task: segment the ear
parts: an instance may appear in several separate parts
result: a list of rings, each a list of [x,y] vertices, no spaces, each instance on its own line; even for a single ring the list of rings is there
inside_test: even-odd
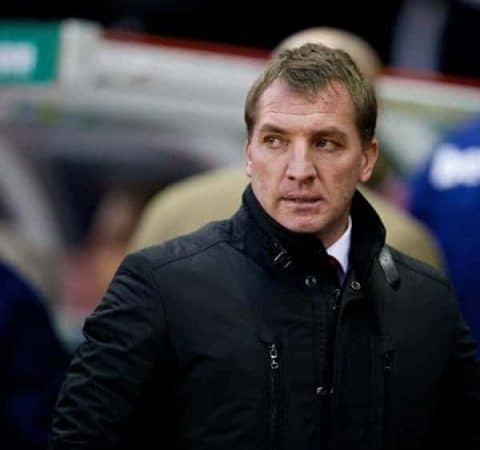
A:
[[[250,139],[247,139],[245,143],[245,149],[244,147],[246,162],[246,173],[249,178],[251,177],[252,171],[252,165],[250,157]]]
[[[367,182],[370,178],[372,174],[374,167],[378,157],[379,145],[377,139],[373,138],[366,146],[362,151],[362,159],[360,171],[359,181],[363,183]]]

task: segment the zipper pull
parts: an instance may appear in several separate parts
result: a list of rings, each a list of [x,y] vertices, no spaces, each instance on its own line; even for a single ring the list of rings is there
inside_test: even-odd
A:
[[[384,364],[383,368],[385,373],[390,373],[392,368],[392,351],[389,351],[384,354]]]
[[[270,366],[272,370],[276,370],[279,368],[278,357],[278,351],[275,345],[276,344],[270,344],[269,349],[270,362]]]
[[[341,290],[338,288],[336,288],[334,292],[334,294],[333,303],[331,307],[332,311],[336,312],[338,309],[340,305],[340,298]]]

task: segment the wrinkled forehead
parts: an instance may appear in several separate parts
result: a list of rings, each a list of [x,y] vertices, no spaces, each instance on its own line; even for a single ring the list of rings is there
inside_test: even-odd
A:
[[[290,117],[329,114],[334,114],[355,124],[355,110],[350,93],[344,85],[340,82],[331,82],[313,92],[302,92],[294,89],[281,79],[277,79],[268,86],[262,94],[258,101],[256,115],[256,125],[262,122],[266,116],[276,115],[281,117],[284,114]]]

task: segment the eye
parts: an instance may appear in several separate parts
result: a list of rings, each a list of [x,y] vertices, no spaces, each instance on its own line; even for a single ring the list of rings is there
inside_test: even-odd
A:
[[[263,141],[269,148],[276,149],[281,147],[283,143],[283,139],[279,136],[275,135],[266,135],[263,139]]]
[[[339,144],[335,141],[331,139],[324,137],[318,137],[315,142],[315,147],[328,152],[332,152],[336,150],[339,146]]]

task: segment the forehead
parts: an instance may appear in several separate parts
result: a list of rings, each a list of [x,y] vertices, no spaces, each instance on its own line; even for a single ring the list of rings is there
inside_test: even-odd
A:
[[[278,122],[286,125],[291,124],[315,125],[320,126],[339,125],[356,132],[355,119],[355,111],[351,95],[345,86],[339,82],[330,83],[313,95],[299,93],[290,88],[284,81],[277,79],[264,91],[258,102],[256,118],[256,126],[260,126],[265,122]]]

